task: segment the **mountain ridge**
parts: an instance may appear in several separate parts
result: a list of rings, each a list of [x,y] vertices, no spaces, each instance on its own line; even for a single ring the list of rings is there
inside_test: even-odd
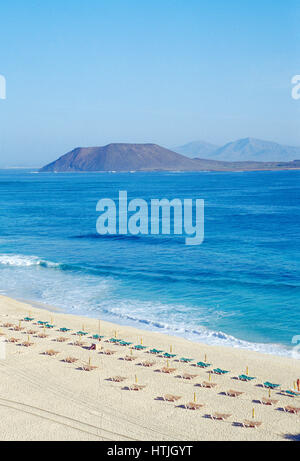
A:
[[[274,170],[283,169],[296,169],[300,168],[300,160],[288,162],[273,162],[239,161],[233,162],[211,159],[192,159],[155,144],[148,143],[144,144],[112,143],[105,146],[95,147],[78,147],[60,157],[56,160],[45,166],[38,171],[43,172],[115,172],[142,171],[146,172],[157,171],[235,171]]]

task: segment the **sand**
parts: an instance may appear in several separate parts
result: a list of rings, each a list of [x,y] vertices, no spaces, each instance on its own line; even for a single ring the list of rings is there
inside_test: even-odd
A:
[[[300,362],[295,359],[275,356],[231,348],[209,346],[179,338],[100,321],[100,333],[105,336],[99,344],[102,350],[89,350],[85,348],[95,342],[90,335],[98,333],[99,325],[98,320],[42,309],[0,295],[0,330],[1,334],[0,385],[0,440],[75,440],[134,441],[155,440],[159,441],[244,440],[284,440],[295,437],[300,433],[300,416],[284,412],[282,408],[287,405],[300,406],[300,398],[285,397],[278,391],[271,391],[271,397],[279,402],[274,406],[265,406],[257,401],[262,397],[268,397],[268,391],[260,385],[266,381],[281,384],[282,389],[290,389],[300,374]],[[132,351],[137,360],[130,362],[124,360],[125,355],[131,355],[130,348],[105,342],[117,332],[117,337],[133,343],[158,348],[170,353],[170,346],[176,357],[168,362],[165,358],[151,355],[148,347],[143,351]],[[199,386],[203,381],[209,381],[209,371],[194,366],[195,362],[204,360],[206,354],[207,362],[231,372],[224,376],[212,375],[210,380],[218,385],[213,389],[206,389]],[[246,418],[251,420],[254,408],[254,420],[263,422],[258,429],[244,428],[241,424]],[[238,381],[234,377],[246,372],[246,366],[249,370],[249,375],[258,378],[250,383]],[[227,413],[233,415],[225,421],[215,421],[208,416],[215,412]],[[80,338],[73,333],[83,329],[88,333],[82,340],[86,344],[82,347],[71,344]],[[35,317],[32,322],[21,321],[21,331],[2,326],[7,322],[19,326],[20,321],[26,316]],[[184,408],[184,404],[195,400],[205,406],[195,411]],[[173,394],[181,397],[176,403],[166,402],[162,398],[165,394]],[[36,324],[37,320],[45,321],[56,324],[53,329],[46,329]],[[230,389],[244,392],[238,397],[229,397],[224,393]],[[131,391],[126,387],[136,383],[146,386],[140,391]],[[193,380],[186,380],[178,377],[184,373],[197,374]],[[113,382],[108,379],[117,375],[127,378],[122,383]],[[171,374],[166,374],[159,371],[166,366],[177,369]],[[194,358],[194,362],[185,364],[178,361],[179,357]],[[62,360],[69,356],[77,357],[78,361],[74,363],[66,363]],[[145,367],[139,364],[148,360],[157,362],[151,367]],[[89,364],[98,368],[85,372],[82,367]],[[43,354],[51,348],[59,353],[52,356]],[[70,332],[62,333],[58,330],[62,327],[71,328]],[[106,355],[102,352],[107,349],[115,351],[114,355]],[[11,336],[19,340],[15,343],[6,342]],[[34,344],[28,347],[20,345],[28,340]],[[45,330],[48,336],[44,338],[37,337]],[[68,339],[64,342],[55,341],[62,336]],[[28,330],[36,330],[37,334],[28,334]]]

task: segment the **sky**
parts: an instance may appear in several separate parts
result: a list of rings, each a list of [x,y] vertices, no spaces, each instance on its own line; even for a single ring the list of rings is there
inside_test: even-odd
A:
[[[275,1],[271,0],[143,0],[42,0],[11,0],[1,3],[0,52],[0,72],[7,81],[7,99],[0,99],[0,166],[41,166],[78,146],[94,146],[117,142],[153,142],[171,148],[191,141],[202,140],[220,145],[233,140],[250,136],[291,145],[300,145],[300,101],[291,98],[291,78],[300,72],[300,0]]]

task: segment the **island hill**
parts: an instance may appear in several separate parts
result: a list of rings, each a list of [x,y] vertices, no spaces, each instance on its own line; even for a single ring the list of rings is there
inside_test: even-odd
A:
[[[78,147],[42,168],[39,172],[117,172],[140,171],[148,172],[161,171],[244,171],[271,170],[283,170],[300,169],[300,160],[288,161],[263,162],[253,161],[242,161],[230,162],[210,159],[194,158],[189,158],[183,155],[155,144],[139,144],[114,143],[99,147]]]

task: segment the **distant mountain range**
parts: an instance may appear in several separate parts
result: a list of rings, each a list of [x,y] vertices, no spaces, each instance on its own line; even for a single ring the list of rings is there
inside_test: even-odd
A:
[[[285,162],[300,159],[300,147],[294,147],[282,145],[274,142],[266,141],[253,138],[244,138],[227,144],[221,147],[219,147],[200,141],[193,142],[174,148],[174,151],[192,158],[204,158],[222,161],[237,162],[245,161],[264,162]]]
[[[40,172],[77,172],[108,171],[112,172],[145,171],[242,171],[292,169],[300,169],[300,160],[292,161],[270,161],[266,162],[250,161],[229,161],[210,159],[190,158],[155,144],[135,144],[115,143],[100,147],[76,148],[41,169]],[[222,149],[229,151],[234,151],[232,145],[237,143],[233,143],[216,150],[221,158],[222,154]]]

